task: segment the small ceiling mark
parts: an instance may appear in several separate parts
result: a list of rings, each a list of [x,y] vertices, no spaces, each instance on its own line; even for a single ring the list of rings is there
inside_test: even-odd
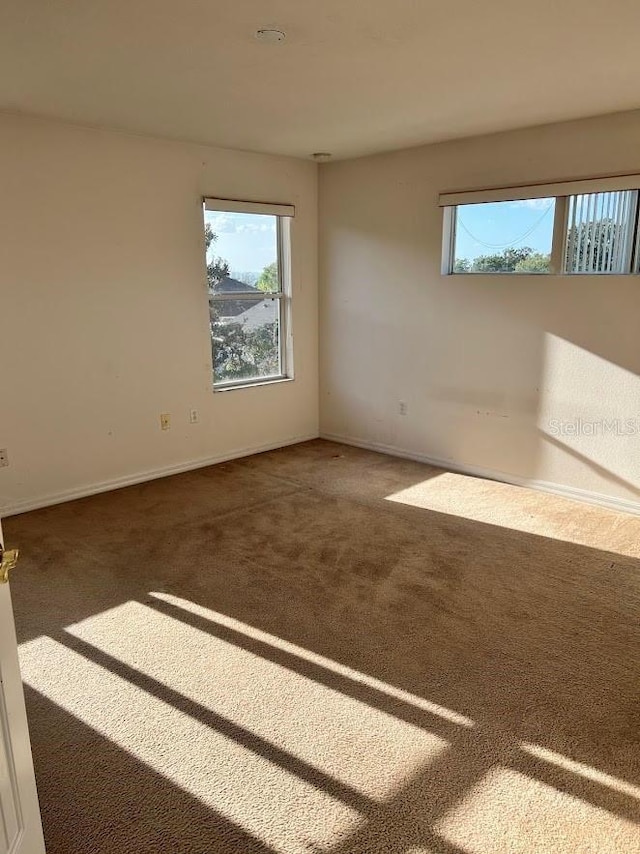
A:
[[[261,42],[271,44],[275,44],[283,42],[286,38],[286,33],[281,30],[269,28],[261,28],[256,31],[255,36],[256,39]]]

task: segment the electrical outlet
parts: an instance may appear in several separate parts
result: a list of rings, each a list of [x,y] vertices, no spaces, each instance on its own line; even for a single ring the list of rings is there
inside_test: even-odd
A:
[[[404,401],[400,401],[398,407],[398,411],[401,416],[406,416],[408,411],[408,406],[406,402]]]
[[[164,413],[160,415],[160,426],[163,431],[170,429],[170,413]]]
[[[191,424],[195,424],[199,422],[199,413],[197,409],[195,408],[191,408],[189,414],[189,419]]]
[[[7,467],[9,464],[8,452],[7,449],[0,449],[0,467]]]

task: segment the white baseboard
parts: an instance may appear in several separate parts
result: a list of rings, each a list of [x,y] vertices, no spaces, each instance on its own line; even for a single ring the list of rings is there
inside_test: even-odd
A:
[[[524,478],[507,473],[443,459],[385,444],[345,435],[321,432],[290,438],[267,444],[234,450],[209,457],[197,459],[121,477],[27,500],[14,502],[0,507],[0,517],[6,517],[57,504],[197,469],[318,438],[337,442],[423,463],[447,470],[469,475],[535,489],[579,501],[640,516],[640,502],[606,495],[582,489],[529,478]]]
[[[264,452],[318,438],[318,432],[311,434],[290,438],[267,444],[234,450],[209,457],[184,462],[117,478],[27,500],[14,502],[0,507],[0,517],[6,517],[57,504],[173,475]]]
[[[370,441],[355,437],[329,433],[321,431],[320,438],[345,444],[423,463],[447,470],[491,480],[534,489],[590,504],[621,512],[640,515],[640,501],[609,496],[583,489],[530,478],[525,478],[499,471],[437,458],[428,455],[410,451],[394,446]]]

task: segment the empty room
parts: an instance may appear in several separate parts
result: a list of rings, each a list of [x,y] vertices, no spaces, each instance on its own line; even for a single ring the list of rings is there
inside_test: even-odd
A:
[[[0,24],[0,854],[640,854],[640,51],[640,6],[628,0],[553,3],[396,1],[204,0],[4,0]]]

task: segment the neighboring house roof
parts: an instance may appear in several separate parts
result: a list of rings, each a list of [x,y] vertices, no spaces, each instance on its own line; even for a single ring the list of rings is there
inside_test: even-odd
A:
[[[238,319],[243,322],[243,329],[248,332],[252,332],[262,328],[267,324],[277,321],[277,308],[272,300],[263,300],[258,303],[245,301],[245,304],[250,305]]]
[[[222,279],[213,287],[212,292],[216,295],[220,295],[238,293],[252,293],[261,294],[262,292],[257,288],[241,281],[227,276]],[[236,317],[259,304],[263,300],[261,295],[257,300],[250,299],[236,300],[230,299],[224,303],[224,317]]]
[[[257,299],[249,299],[235,300],[231,298],[218,304],[218,315],[222,319],[233,318],[233,322],[241,324],[243,329],[248,332],[252,332],[263,327],[267,324],[277,321],[278,308],[274,301],[269,299],[268,295],[264,295],[257,289],[247,286],[248,290],[255,291],[262,295]],[[213,301],[210,306],[210,317],[213,322],[216,311]],[[233,287],[228,287],[227,293],[234,293]]]
[[[241,281],[227,276],[222,279],[213,287],[213,291],[215,294],[245,292],[260,292],[257,288]]]

